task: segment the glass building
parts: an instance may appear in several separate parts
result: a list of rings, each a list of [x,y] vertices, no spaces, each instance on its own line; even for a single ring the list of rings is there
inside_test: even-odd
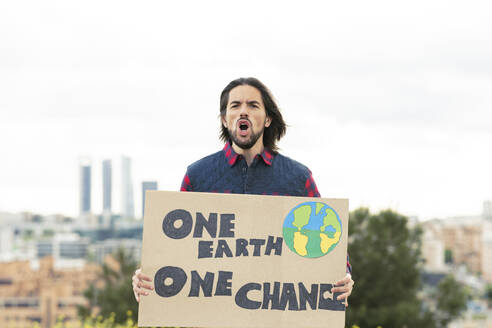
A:
[[[134,218],[135,213],[134,208],[133,187],[131,175],[131,158],[124,156],[122,156],[121,184],[122,208],[122,214],[121,212],[123,218]]]
[[[87,159],[82,159],[80,165],[80,214],[86,214],[91,212],[91,162]]]
[[[155,181],[143,181],[142,184],[142,217],[144,216],[145,202],[146,191],[149,190],[158,190],[158,183]]]
[[[103,161],[102,165],[103,165],[102,169],[103,195],[103,212],[106,213],[111,213],[112,207],[112,164],[111,160],[108,159]]]

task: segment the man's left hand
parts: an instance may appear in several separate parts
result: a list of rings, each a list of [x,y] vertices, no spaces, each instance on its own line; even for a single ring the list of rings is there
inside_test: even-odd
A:
[[[347,273],[347,274],[343,279],[339,281],[334,284],[338,287],[333,287],[332,290],[333,295],[335,293],[342,292],[342,294],[337,297],[337,300],[345,300],[345,305],[347,308],[348,304],[348,297],[351,295],[354,283],[354,281],[353,281],[350,273]]]

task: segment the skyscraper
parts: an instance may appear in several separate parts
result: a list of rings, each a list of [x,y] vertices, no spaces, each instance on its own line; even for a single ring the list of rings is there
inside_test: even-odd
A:
[[[112,163],[110,159],[108,159],[103,161],[102,165],[103,165],[102,169],[103,191],[103,213],[111,213],[112,207]]]
[[[487,200],[483,202],[483,210],[482,215],[484,219],[492,220],[492,202],[491,200]]]
[[[143,181],[142,184],[142,217],[144,216],[145,202],[146,191],[149,190],[158,190],[158,183],[155,181]]]
[[[122,216],[125,218],[134,218],[135,213],[134,212],[134,207],[133,188],[131,174],[131,159],[123,155],[121,159],[122,161],[121,190],[122,202],[121,207],[122,205]]]
[[[80,215],[91,213],[91,164],[89,159],[85,158],[80,161]]]

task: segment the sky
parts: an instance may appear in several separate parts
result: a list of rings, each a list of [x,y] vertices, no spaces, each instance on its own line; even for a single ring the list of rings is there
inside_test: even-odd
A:
[[[0,212],[30,211],[43,214],[60,213],[75,216],[79,211],[79,160],[84,157],[91,157],[93,174],[92,210],[99,213],[102,208],[102,159],[113,158],[115,190],[118,186],[118,168],[120,155],[131,156],[136,209],[140,213],[140,183],[144,180],[157,180],[161,190],[178,190],[187,165],[223,147],[218,138],[219,125],[218,112],[220,91],[234,78],[256,76],[271,89],[289,126],[280,144],[280,152],[309,166],[323,198],[349,198],[351,210],[363,205],[374,211],[389,208],[424,219],[481,213],[482,201],[492,198],[492,5],[487,1],[376,1],[326,2],[252,1],[236,3],[229,1],[134,1],[5,1],[0,3]],[[116,189],[112,202],[117,212],[120,197]]]

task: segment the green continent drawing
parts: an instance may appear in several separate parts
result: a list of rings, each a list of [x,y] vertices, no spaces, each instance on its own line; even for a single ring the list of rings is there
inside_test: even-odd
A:
[[[311,258],[316,258],[330,253],[336,246],[339,243],[342,232],[342,227],[340,219],[337,213],[329,206],[321,202],[305,202],[293,208],[284,220],[283,231],[284,241],[290,250],[301,256]]]

